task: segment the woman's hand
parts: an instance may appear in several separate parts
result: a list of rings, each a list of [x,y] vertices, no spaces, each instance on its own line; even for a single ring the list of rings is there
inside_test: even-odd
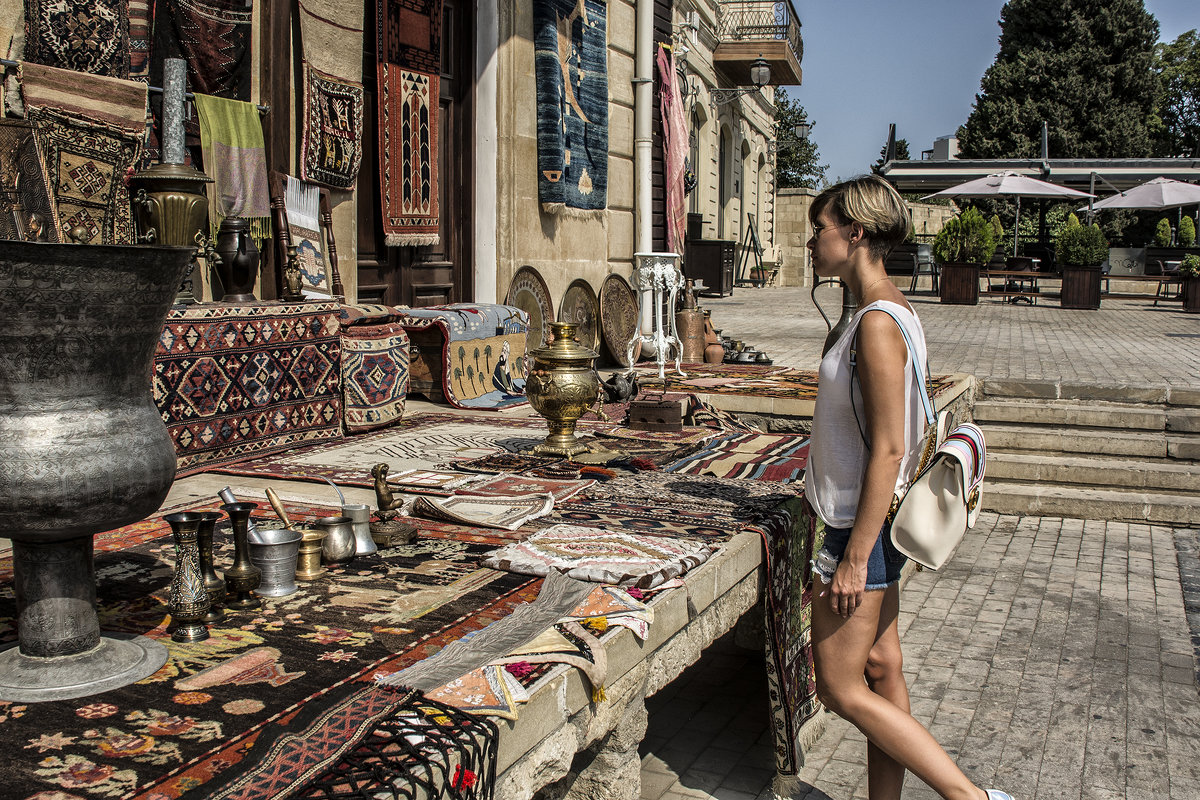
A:
[[[849,618],[863,601],[867,579],[867,565],[865,561],[860,565],[855,565],[847,558],[843,557],[836,570],[831,584],[828,590],[832,611],[844,618]]]

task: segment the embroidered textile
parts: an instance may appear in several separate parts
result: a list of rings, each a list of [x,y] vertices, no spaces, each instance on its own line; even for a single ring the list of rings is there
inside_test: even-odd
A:
[[[187,82],[191,92],[244,101],[250,101],[252,56],[251,50],[252,0],[154,0],[153,23],[154,40],[152,48],[151,83],[161,86],[162,62],[167,57],[184,58],[187,63]],[[207,162],[204,169],[212,177]]]
[[[128,11],[130,48],[129,57],[129,79],[145,83],[149,80],[152,26],[151,11],[153,0],[128,0]]]
[[[404,328],[398,324],[390,323],[377,326],[358,326],[341,329],[341,370],[344,423],[346,432],[361,432],[390,425],[403,417],[408,388],[409,340]]]
[[[441,0],[376,0],[378,42],[377,105],[382,219],[386,246],[431,245],[439,243],[438,137],[439,89],[442,10]]]
[[[134,244],[135,234],[128,190],[124,183],[126,171],[137,162],[142,150],[141,138],[112,127],[47,108],[29,110],[28,117],[33,124],[53,193],[61,241],[72,231],[82,235],[82,244]]]
[[[535,82],[537,101],[538,194],[543,210],[553,214],[599,212],[606,208],[608,145],[608,100],[606,17],[608,4],[602,0],[533,0]]]
[[[805,435],[744,433],[730,435],[708,443],[699,451],[678,461],[666,468],[671,472],[727,478],[747,478],[777,482],[790,483],[802,480],[808,457],[809,438]]]
[[[56,213],[52,206],[46,167],[38,149],[32,126],[22,120],[0,120],[0,239],[13,240],[37,240],[39,231],[43,232],[47,242],[61,242]]]
[[[298,796],[306,778],[358,757],[357,742],[367,740],[380,721],[397,720],[408,706],[404,693],[373,686],[375,673],[395,673],[533,600],[542,581],[481,568],[478,560],[491,546],[428,538],[359,558],[289,597],[266,599],[262,608],[246,612],[228,611],[226,619],[211,626],[209,640],[188,645],[171,641],[165,610],[176,556],[168,525],[157,517],[95,537],[98,611],[103,629],[145,635],[168,646],[169,658],[163,668],[144,681],[90,698],[36,703],[5,715],[3,738],[8,756],[2,769],[6,797],[63,796],[162,798],[255,796],[264,797]],[[0,594],[0,643],[15,641],[15,602],[11,593]],[[221,521],[214,541],[217,570],[233,562],[233,548],[227,521]],[[291,518],[300,523],[329,514],[331,509],[283,503]],[[457,757],[440,736],[430,738],[431,757]],[[215,510],[219,500],[182,506],[178,510]],[[12,582],[10,558],[0,568],[0,582]]]
[[[300,160],[303,179],[343,190],[354,190],[362,156],[362,134],[364,99],[363,88],[360,83],[341,79],[320,71],[306,62],[303,124]]]
[[[146,127],[147,86],[138,82],[109,77],[82,74],[70,70],[44,66],[29,62],[21,62],[19,70],[25,104],[30,110],[46,108],[92,121],[140,138],[144,136]]]
[[[704,562],[720,548],[706,543],[558,523],[539,532],[522,542],[508,545],[488,555],[483,562],[485,566],[525,574],[544,576],[553,571],[559,571],[576,580],[631,586],[647,589],[679,576]]]
[[[129,75],[130,44],[126,0],[25,0],[25,59],[32,62],[79,72],[123,78]]]
[[[414,499],[411,514],[418,516],[440,519],[452,522],[498,528],[513,531],[530,521],[546,515],[555,508],[553,494],[538,494],[502,496],[479,496],[457,495],[446,498],[436,498],[428,496],[420,496]]]
[[[210,207],[210,235],[215,239],[222,219],[232,216],[248,219],[253,237],[261,242],[270,231],[270,203],[267,187],[266,154],[261,122],[255,104],[201,94],[196,92],[194,98],[200,122],[201,146],[205,172],[214,180],[209,189]]]
[[[400,309],[400,321],[408,330],[412,339],[415,333],[438,327],[442,333],[442,390],[448,402],[458,408],[492,409],[508,408],[526,403],[524,364],[526,333],[528,329],[528,315],[520,309],[510,306],[490,304],[455,304],[422,308]]]
[[[299,445],[341,439],[341,403],[339,373],[341,349],[333,303],[282,304],[266,303],[255,305],[197,305],[172,308],[163,327],[155,359],[154,396],[175,446],[180,477],[242,459],[291,450]]]

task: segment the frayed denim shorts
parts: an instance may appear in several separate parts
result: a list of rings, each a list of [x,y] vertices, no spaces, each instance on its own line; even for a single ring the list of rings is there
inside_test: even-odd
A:
[[[907,558],[895,548],[890,539],[890,522],[886,522],[882,529],[868,558],[866,590],[885,589],[898,581]],[[851,529],[826,525],[823,546],[812,563],[814,576],[827,585],[831,583],[835,572],[845,552],[850,537]]]

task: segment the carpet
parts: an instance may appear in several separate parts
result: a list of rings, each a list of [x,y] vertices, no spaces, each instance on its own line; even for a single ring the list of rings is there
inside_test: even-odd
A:
[[[251,99],[253,55],[252,50],[252,0],[154,0],[152,17],[153,23],[153,39],[150,73],[151,84],[162,86],[162,60],[169,57],[182,58],[187,61],[187,82],[190,91],[223,98],[247,101]]]
[[[219,467],[238,460],[285,451],[314,442],[326,442],[341,439],[340,338],[334,303],[287,304],[268,302],[252,305],[197,305],[176,307],[169,313],[158,344],[155,361],[154,396],[175,446],[179,476]]]
[[[145,83],[149,81],[152,29],[153,23],[151,15],[153,0],[128,0],[128,12],[130,49],[128,78]]]
[[[667,391],[779,398],[794,398],[815,400],[817,388],[817,371],[777,366],[726,364],[716,365],[694,363],[683,365],[688,378],[667,374],[665,387]],[[940,393],[954,385],[950,375],[934,375],[931,382],[931,398],[935,400]]]
[[[441,498],[423,495],[416,497],[413,502],[411,513],[424,519],[437,519],[469,525],[513,531],[536,519],[543,517],[554,508],[554,498],[549,493],[509,496],[454,495]]]
[[[300,160],[303,179],[338,189],[349,191],[354,189],[362,158],[362,129],[364,113],[364,95],[361,83],[341,79],[321,71],[306,63],[304,69],[304,105]]]
[[[25,0],[25,59],[32,62],[79,72],[123,78],[128,76],[130,55],[129,24],[126,0]]]
[[[382,222],[387,246],[413,246],[437,244],[439,240],[438,139],[439,90],[442,8],[441,0],[376,0],[377,26],[377,79],[378,135]]]
[[[285,598],[265,599],[263,609],[233,613],[212,628],[210,640],[193,644],[173,643],[166,632],[166,601],[175,556],[167,525],[157,518],[97,537],[96,569],[101,626],[106,630],[141,633],[162,642],[171,652],[166,666],[142,683],[87,698],[26,705],[0,703],[0,736],[10,754],[0,769],[8,795],[25,798],[33,795],[156,798],[246,796],[281,797],[297,790],[296,775],[317,775],[376,727],[406,708],[406,695],[374,686],[375,675],[399,671],[468,633],[508,615],[537,595],[541,580],[479,568],[479,559],[491,546],[433,538],[358,558]],[[0,641],[14,640],[12,588],[0,594]],[[216,537],[218,570],[232,562],[232,546],[222,524]],[[292,519],[305,520],[329,513],[329,509],[284,503]],[[216,501],[190,508],[216,509]]]
[[[608,146],[607,5],[603,0],[533,0],[534,65],[537,108],[537,169],[538,195],[543,211],[555,214],[597,214],[606,208]]]
[[[61,235],[55,211],[52,205],[46,166],[39,154],[33,127],[22,120],[0,120],[0,219],[0,238],[8,240],[36,240],[40,231],[48,242],[60,242]]]
[[[391,425],[403,417],[409,382],[409,339],[403,327],[394,323],[373,326],[355,326],[341,329],[341,376],[344,428],[347,433],[363,432]]]
[[[524,395],[525,378],[523,364],[528,318],[524,312],[514,307],[494,304],[454,304],[445,306],[403,309],[399,321],[409,332],[410,337],[430,329],[440,330],[442,335],[442,361],[441,380],[443,393],[450,404],[460,408],[499,410],[525,404],[527,400]]]
[[[809,436],[793,434],[772,434],[740,433],[726,436],[708,443],[699,451],[685,457],[666,467],[669,472],[725,478],[745,478],[786,483],[801,481],[808,457]]]

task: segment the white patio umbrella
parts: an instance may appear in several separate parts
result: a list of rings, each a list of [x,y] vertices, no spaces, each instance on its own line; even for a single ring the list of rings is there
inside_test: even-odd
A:
[[[1159,177],[1120,193],[1090,204],[1093,210],[1118,208],[1133,209],[1171,209],[1194,204],[1200,204],[1200,185],[1192,184],[1163,177]]]
[[[1016,216],[1014,224],[1014,247],[1013,254],[1016,255],[1019,226],[1021,197],[1052,198],[1090,198],[1094,195],[1026,176],[1010,171],[1005,171],[969,181],[929,195],[921,199],[940,198],[944,197],[963,198],[1015,197],[1017,202]]]

